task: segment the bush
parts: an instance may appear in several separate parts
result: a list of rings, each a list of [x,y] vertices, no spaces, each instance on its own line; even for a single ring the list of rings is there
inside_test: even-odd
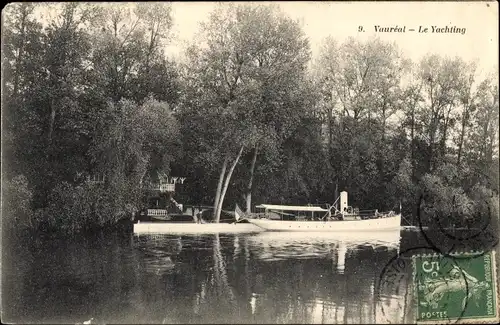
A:
[[[35,227],[34,216],[32,209],[32,194],[27,179],[24,175],[18,175],[10,180],[5,181],[2,187],[2,211],[3,225],[8,229],[32,229]]]
[[[134,202],[130,202],[126,195],[128,186],[122,183],[105,185],[88,182],[78,185],[63,182],[57,185],[50,194],[48,206],[40,212],[42,229],[44,231],[56,231],[66,233],[74,233],[91,229],[102,228],[108,225],[112,225],[121,219],[129,217],[138,210]]]
[[[421,217],[424,222],[437,221],[441,224],[447,226],[475,228],[480,228],[489,225],[497,225],[498,221],[498,196],[493,190],[489,189],[482,185],[478,184],[474,186],[467,192],[461,187],[460,182],[464,173],[453,166],[449,165],[439,169],[433,174],[426,174],[422,179],[420,185],[424,195],[424,201],[421,207]]]
[[[44,223],[43,221],[44,226],[42,230],[58,230],[65,232],[73,233],[83,229],[86,223],[86,220],[91,213],[89,206],[85,203],[86,199],[82,186],[75,186],[66,182],[62,182],[53,189],[48,199],[48,206],[43,210]]]
[[[481,224],[483,227],[487,225],[493,226],[493,230],[498,229],[500,219],[499,212],[499,199],[497,194],[493,190],[489,189],[482,185],[478,185],[474,186],[470,194],[471,198],[474,202],[474,212],[475,222]]]

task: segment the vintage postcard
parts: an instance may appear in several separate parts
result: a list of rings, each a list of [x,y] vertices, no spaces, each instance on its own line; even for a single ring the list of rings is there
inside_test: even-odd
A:
[[[357,2],[318,1],[218,2],[78,2],[11,2],[2,9],[1,212],[1,321],[8,324],[148,324],[193,323],[239,324],[308,323],[342,324],[433,323],[499,323],[499,136],[498,3],[493,1]]]

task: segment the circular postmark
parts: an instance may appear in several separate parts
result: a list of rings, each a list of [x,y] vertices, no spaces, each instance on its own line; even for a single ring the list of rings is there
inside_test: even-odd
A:
[[[499,241],[498,234],[495,230],[494,223],[493,210],[488,200],[483,200],[477,204],[481,208],[470,215],[463,215],[462,211],[467,210],[462,207],[460,201],[453,195],[450,200],[451,204],[451,211],[448,215],[434,208],[433,198],[426,192],[420,195],[417,207],[417,219],[420,232],[430,247],[443,255],[454,258],[473,258],[481,255],[495,247]],[[465,251],[474,252],[473,254],[465,255],[461,255],[453,254],[458,251]]]
[[[455,291],[461,290],[460,297],[467,297],[469,288],[463,273],[454,259],[448,258],[438,252],[431,246],[412,247],[401,252],[389,260],[382,270],[376,286],[375,309],[379,315],[376,322],[397,323],[412,323],[416,320],[423,322],[427,320],[442,323],[453,323],[459,320],[463,315],[467,304],[463,305],[463,301],[457,302]],[[399,318],[404,315],[404,319]]]
[[[407,313],[409,305],[412,304],[411,293],[412,280],[413,274],[412,263],[411,259],[413,255],[433,252],[433,248],[425,245],[420,247],[413,247],[400,252],[389,260],[382,269],[375,288],[375,310],[380,316],[380,321],[377,316],[377,322],[394,323],[407,323],[408,321],[404,319],[396,319],[395,314],[403,315],[412,313]],[[413,319],[412,315],[408,316]]]

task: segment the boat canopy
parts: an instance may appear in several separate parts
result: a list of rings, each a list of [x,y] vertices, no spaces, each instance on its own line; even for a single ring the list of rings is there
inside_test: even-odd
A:
[[[258,206],[255,207],[258,208],[263,208],[267,210],[272,210],[291,211],[299,211],[320,212],[327,212],[330,210],[315,206],[300,206],[280,205],[262,204]]]

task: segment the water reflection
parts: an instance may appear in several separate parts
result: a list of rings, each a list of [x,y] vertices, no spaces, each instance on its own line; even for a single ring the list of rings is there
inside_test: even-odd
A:
[[[340,242],[338,246],[337,257],[337,269],[340,274],[343,274],[345,269],[345,262],[347,250],[347,246],[344,242]]]
[[[10,264],[7,290],[9,294],[9,315],[17,316],[16,321],[26,323],[76,323],[93,317],[100,322],[109,323],[352,323],[370,323],[400,320],[400,308],[391,309],[392,300],[385,296],[379,299],[388,299],[382,315],[378,310],[374,288],[384,266],[400,249],[400,233],[374,238],[332,238],[330,234],[264,233],[257,234],[189,236],[148,235],[121,237],[104,237],[99,239],[78,241],[70,244],[48,240],[37,246],[17,252],[17,258],[23,257],[21,270]],[[404,295],[393,297],[394,302],[405,303]]]
[[[255,280],[263,282],[258,287],[263,291],[253,297],[258,322],[313,323],[341,323],[374,322],[374,288],[377,272],[371,268],[369,258],[383,260],[390,254],[395,254],[399,246],[399,233],[390,233],[373,240],[362,238],[337,238],[328,233],[260,233],[246,238],[254,253],[254,263],[260,263],[260,269],[266,274],[266,278],[257,276]]]
[[[399,250],[400,238],[400,232],[377,233],[378,237],[370,233],[366,236],[352,237],[339,237],[339,235],[328,233],[272,232],[265,232],[248,237],[249,240],[256,251],[256,255],[260,260],[275,261],[285,259],[326,258],[331,258],[334,265],[340,274],[344,273],[346,256],[350,251],[369,247],[373,248],[382,247]]]
[[[146,273],[154,273],[158,275],[170,272],[175,268],[175,263],[171,258],[182,251],[182,241],[180,237],[169,237],[154,235],[147,237],[137,237],[136,247],[141,260],[144,266]]]

